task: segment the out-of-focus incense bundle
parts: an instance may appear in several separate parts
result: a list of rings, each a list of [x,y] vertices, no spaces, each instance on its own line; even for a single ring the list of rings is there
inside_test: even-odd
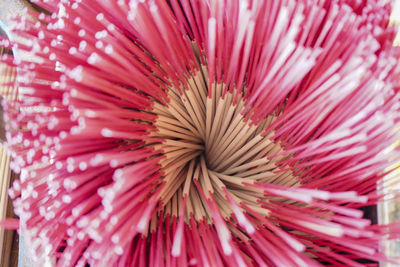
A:
[[[10,169],[10,157],[1,143],[0,146],[0,220],[14,216],[13,213],[12,203],[8,195],[8,189],[15,175]],[[13,250],[13,243],[16,236],[15,231],[7,230],[0,228],[0,266],[16,266],[16,257],[11,257],[11,255],[15,254],[17,250]],[[17,89],[12,85],[16,78],[16,72],[15,67],[0,63],[0,77],[1,81],[0,94],[2,99],[15,100],[17,96]],[[3,111],[0,107],[1,112],[0,117],[0,137],[2,143],[5,138],[4,130]],[[11,53],[9,49],[0,48],[0,55]]]

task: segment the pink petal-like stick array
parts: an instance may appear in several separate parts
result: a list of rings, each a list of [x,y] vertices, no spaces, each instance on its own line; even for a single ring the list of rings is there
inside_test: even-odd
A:
[[[375,204],[385,197],[377,191],[377,185],[399,160],[399,154],[394,144],[399,138],[400,107],[399,100],[399,49],[392,46],[395,34],[394,27],[389,26],[390,1],[270,0],[153,0],[149,1],[79,0],[49,1],[43,0],[36,3],[52,13],[46,14],[27,10],[28,16],[15,19],[11,27],[13,42],[1,39],[1,45],[15,49],[16,58],[4,54],[2,61],[18,68],[19,101],[5,103],[8,145],[13,157],[12,168],[22,176],[10,190],[21,224],[21,231],[28,239],[37,256],[44,254],[57,259],[57,266],[228,266],[362,266],[379,261],[390,261],[379,248],[380,241],[399,237],[400,225],[372,225],[358,208]]]

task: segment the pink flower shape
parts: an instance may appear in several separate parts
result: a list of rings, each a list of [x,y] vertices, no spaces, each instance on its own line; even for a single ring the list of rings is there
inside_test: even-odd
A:
[[[390,4],[385,1],[276,0],[262,1],[230,0],[66,1],[39,1],[39,5],[54,13],[45,14],[28,11],[30,16],[15,19],[11,30],[16,39],[9,45],[17,51],[16,58],[3,55],[2,60],[18,69],[19,102],[5,102],[8,146],[13,156],[12,168],[22,175],[10,191],[21,222],[21,230],[30,240],[35,253],[57,258],[57,266],[264,266],[361,266],[388,259],[379,249],[379,241],[399,237],[399,225],[372,225],[359,208],[374,205],[385,197],[377,191],[377,185],[399,160],[399,153],[393,145],[399,138],[399,50],[392,46],[395,30],[389,26]]]

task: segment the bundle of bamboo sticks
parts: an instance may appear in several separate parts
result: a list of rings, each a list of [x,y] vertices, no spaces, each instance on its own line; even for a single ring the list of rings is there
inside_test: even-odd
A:
[[[13,217],[13,213],[12,202],[8,195],[8,188],[10,187],[10,183],[16,178],[14,173],[11,172],[10,167],[10,163],[11,157],[7,153],[1,142],[0,144],[0,221],[6,218]],[[17,257],[10,255],[16,254],[15,249],[13,249],[13,243],[15,246],[15,238],[17,238],[15,231],[7,230],[0,228],[0,266],[17,266]],[[0,63],[0,84],[2,85],[0,88],[0,94],[3,99],[12,100],[10,101],[16,100],[17,94],[17,90],[11,84],[16,78],[16,72],[15,68],[2,63]],[[0,106],[0,138],[3,143],[5,136],[4,122],[3,119],[3,111]],[[0,55],[11,52],[5,49],[0,48]]]

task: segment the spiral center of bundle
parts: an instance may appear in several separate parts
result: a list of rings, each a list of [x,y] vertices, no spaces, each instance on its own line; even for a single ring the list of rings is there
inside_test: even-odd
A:
[[[152,135],[164,141],[155,148],[163,151],[164,157],[160,162],[165,184],[161,193],[163,203],[168,213],[180,215],[183,196],[188,195],[187,215],[193,214],[198,221],[211,216],[203,204],[207,199],[214,198],[223,216],[228,218],[232,212],[227,204],[226,190],[237,200],[256,209],[260,206],[258,200],[264,199],[263,192],[247,186],[244,184],[259,182],[270,182],[292,186],[297,182],[290,171],[275,173],[277,159],[268,160],[282,150],[280,145],[271,141],[272,132],[266,134],[265,130],[273,121],[275,116],[269,116],[260,122],[255,124],[246,119],[245,107],[246,103],[241,94],[226,89],[223,83],[215,84],[212,88],[208,88],[207,68],[203,67],[187,80],[188,88],[179,88],[171,87],[169,91],[169,101],[168,105],[154,104],[154,112],[158,117],[155,125],[158,130]]]

